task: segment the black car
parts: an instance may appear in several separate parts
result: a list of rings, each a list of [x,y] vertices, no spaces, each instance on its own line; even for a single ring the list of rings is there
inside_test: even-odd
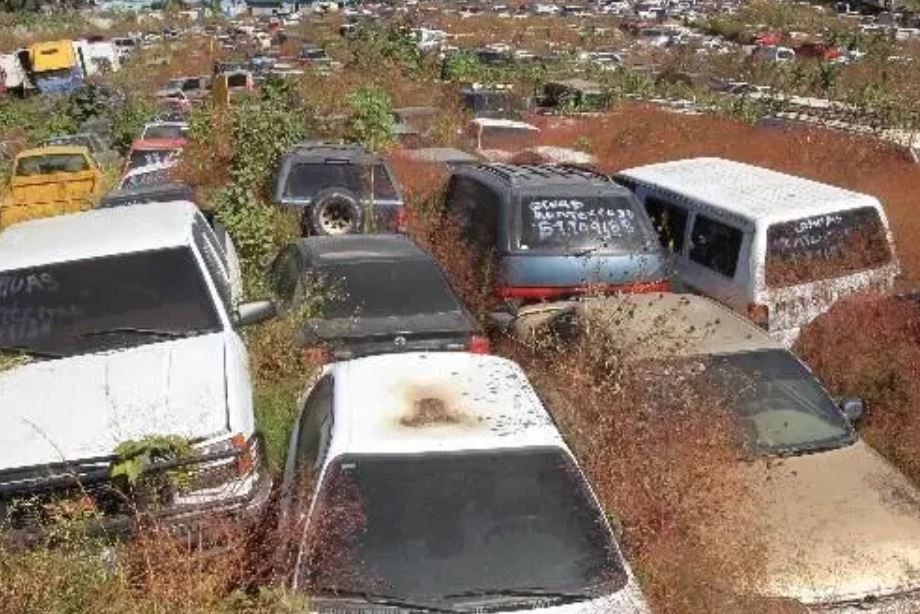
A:
[[[434,258],[409,238],[401,235],[355,235],[343,237],[310,237],[291,243],[280,252],[270,269],[270,282],[282,310],[291,312],[316,300],[315,313],[307,313],[298,341],[303,347],[323,347],[337,360],[376,354],[410,351],[455,351],[488,352],[488,340],[482,336],[479,325],[454,292]]]
[[[404,204],[389,167],[383,159],[356,145],[340,145],[320,142],[296,145],[282,157],[276,176],[275,189],[275,200],[279,205],[301,210],[302,235],[344,235],[378,231],[397,232],[404,228]],[[373,214],[367,220],[370,210]]]

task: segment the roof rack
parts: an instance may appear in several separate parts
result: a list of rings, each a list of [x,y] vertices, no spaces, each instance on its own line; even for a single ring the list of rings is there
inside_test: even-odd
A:
[[[610,178],[606,174],[581,166],[569,164],[515,165],[500,163],[478,165],[478,169],[496,176],[509,183],[523,183],[531,181],[547,180],[596,181],[609,182]]]

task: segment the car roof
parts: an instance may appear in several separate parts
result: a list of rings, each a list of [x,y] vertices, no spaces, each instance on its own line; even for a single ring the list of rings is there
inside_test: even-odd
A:
[[[472,124],[485,128],[493,127],[494,128],[508,128],[539,132],[540,128],[532,124],[515,120],[499,118],[477,117],[470,120]]]
[[[86,146],[70,145],[51,145],[33,148],[22,151],[17,155],[17,159],[40,156],[51,155],[86,155],[91,157],[91,153]]]
[[[302,254],[318,265],[334,265],[355,262],[405,260],[427,260],[433,262],[433,258],[410,238],[402,235],[371,235],[357,234],[341,236],[317,236],[299,239],[296,243]]]
[[[566,447],[551,418],[534,392],[522,370],[514,362],[495,356],[453,352],[422,353],[413,352],[369,357],[333,364],[328,369],[334,380],[333,440],[330,458],[344,453],[413,453],[541,446]]]
[[[617,174],[617,178],[626,178],[654,185],[676,194],[734,214],[747,220],[769,222],[784,221],[866,206],[880,208],[878,200],[873,197],[815,181],[739,162],[715,158],[695,158],[626,169]]]
[[[456,174],[471,175],[493,181],[497,181],[517,188],[544,187],[548,186],[599,187],[609,191],[628,193],[625,188],[613,182],[604,174],[580,166],[547,164],[539,165],[515,165],[500,163],[466,165],[455,171]]]
[[[360,164],[375,163],[381,161],[379,157],[367,151],[359,145],[351,144],[340,144],[325,142],[305,142],[293,146],[285,154],[286,158],[304,161],[312,161]]]
[[[0,265],[5,271],[47,264],[174,247],[187,244],[191,225],[198,213],[197,206],[184,200],[95,210],[16,223],[0,232]]]
[[[642,358],[659,358],[732,353],[769,349],[785,349],[782,345],[770,337],[768,333],[720,303],[699,295],[667,293],[628,294],[549,303],[522,308],[517,317],[531,326],[539,324],[544,317],[567,307],[572,307],[608,334],[615,344],[627,357]],[[525,329],[517,328],[519,335]]]

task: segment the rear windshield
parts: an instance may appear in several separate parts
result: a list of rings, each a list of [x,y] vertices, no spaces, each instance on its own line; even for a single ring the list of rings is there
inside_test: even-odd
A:
[[[404,316],[422,314],[460,312],[458,301],[435,264],[422,260],[400,262],[363,262],[322,268],[322,276],[329,289],[321,308],[324,317],[334,318]]]
[[[147,139],[183,139],[187,137],[188,127],[184,125],[168,124],[156,125],[147,126],[144,130],[142,138]]]
[[[630,199],[621,197],[562,198],[558,197],[525,197],[521,207],[521,232],[519,246],[523,249],[559,249],[598,248],[616,251],[644,251],[647,247],[647,238]]]
[[[165,163],[177,158],[180,150],[136,150],[130,153],[128,167],[128,171],[145,166]]]
[[[64,172],[79,172],[89,170],[89,163],[83,155],[75,154],[48,154],[50,155],[32,156],[20,159],[16,171],[17,176],[30,176]]]
[[[118,189],[133,189],[161,184],[167,182],[169,178],[169,169],[160,169],[153,171],[140,173],[126,177],[124,179]]]
[[[229,75],[227,77],[227,83],[229,87],[239,88],[240,87],[246,87],[248,83],[248,75],[241,73],[237,74]]]
[[[771,225],[767,233],[766,276],[767,286],[781,287],[833,278],[880,266],[891,261],[891,254],[885,230],[877,210],[871,206],[812,217]]]
[[[373,174],[374,198],[384,200],[394,200],[398,198],[395,186],[383,165],[364,166],[348,164],[303,163],[292,166],[285,187],[285,196],[307,200],[320,191],[332,187],[345,188],[361,196],[368,193]]]
[[[485,150],[493,149],[513,151],[530,147],[536,144],[537,130],[506,126],[482,126],[479,133],[478,147]]]

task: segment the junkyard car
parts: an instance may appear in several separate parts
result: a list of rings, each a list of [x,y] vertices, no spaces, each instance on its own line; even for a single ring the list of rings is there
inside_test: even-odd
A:
[[[309,595],[312,612],[365,612],[375,608],[387,612],[536,612],[542,614],[637,614],[649,611],[592,490],[551,419],[518,366],[501,358],[456,352],[373,356],[328,365],[306,397],[290,442],[281,506],[281,540],[293,548],[283,568],[288,585]]]
[[[306,143],[295,146],[282,157],[276,176],[275,189],[275,201],[280,205],[301,210],[303,235],[342,235],[378,231],[389,232],[402,230],[405,211],[403,201],[388,165],[383,159],[367,152],[359,146],[324,143]]]
[[[748,316],[785,344],[791,345],[799,335],[800,328],[828,309],[837,299],[868,290],[890,290],[899,271],[887,218],[879,201],[871,196],[758,167],[723,159],[698,158],[649,165],[621,171],[615,179],[631,188],[644,204],[657,229],[662,243],[673,253],[675,269],[680,280],[695,291],[716,299]]]
[[[344,237],[309,237],[291,244],[282,250],[272,265],[271,283],[282,305],[293,310],[304,297],[315,298],[317,291],[321,294],[317,317],[307,320],[299,341],[304,345],[319,344],[339,359],[382,353],[442,350],[487,352],[489,346],[487,338],[483,337],[475,320],[455,294],[434,258],[407,237],[399,235],[353,235]]]
[[[19,221],[89,209],[101,193],[102,174],[87,147],[71,146],[50,146],[27,150],[16,156],[13,165],[13,173],[8,190],[0,203],[0,229]]]
[[[472,248],[480,264],[493,257],[496,279],[490,280],[499,296],[509,300],[537,300],[591,291],[629,292],[660,291],[668,288],[665,253],[658,243],[649,219],[637,201],[629,192],[598,173],[571,167],[491,164],[456,168],[448,184],[445,200],[446,211],[458,217],[462,236]]]
[[[741,478],[751,486],[755,503],[741,522],[756,530],[759,555],[764,557],[763,568],[754,585],[733,588],[798,601],[814,612],[895,614],[920,611],[920,489],[863,441],[851,426],[862,414],[862,403],[854,398],[835,402],[808,368],[763,330],[718,303],[697,295],[664,294],[639,297],[630,295],[545,304],[528,308],[513,324],[514,334],[529,340],[539,331],[552,331],[559,340],[586,329],[592,340],[606,337],[623,356],[646,365],[651,386],[685,388],[692,382],[704,382],[713,392],[713,404],[726,403],[737,416],[745,444],[745,460],[737,464]]]
[[[45,510],[61,499],[78,499],[96,508],[112,530],[130,530],[139,513],[188,532],[221,514],[242,515],[259,512],[267,501],[272,480],[265,466],[262,445],[255,429],[247,350],[236,328],[270,317],[274,312],[271,302],[238,304],[239,283],[232,257],[192,203],[158,203],[93,211],[22,223],[0,233],[0,407],[0,511],[13,536],[29,537],[39,531]],[[119,484],[116,477],[119,464],[133,460],[120,444],[141,446],[157,437],[176,437],[192,447],[183,456],[161,459],[153,455],[132,484]],[[178,469],[186,477],[180,483],[165,479]]]

